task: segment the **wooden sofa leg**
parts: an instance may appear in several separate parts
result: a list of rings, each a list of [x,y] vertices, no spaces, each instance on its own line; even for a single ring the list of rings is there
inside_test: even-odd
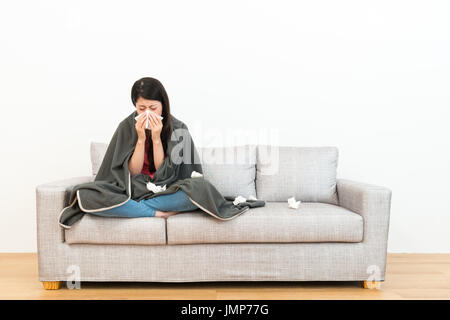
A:
[[[46,290],[56,290],[60,289],[62,282],[63,281],[42,281],[43,285]]]
[[[380,289],[381,287],[381,282],[379,281],[362,281],[361,283],[363,287],[363,288],[368,289]]]

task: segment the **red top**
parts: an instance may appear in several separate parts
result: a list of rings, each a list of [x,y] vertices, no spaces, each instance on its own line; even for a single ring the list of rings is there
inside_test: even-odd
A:
[[[153,180],[153,177],[156,171],[152,172],[149,171],[149,163],[147,155],[148,154],[148,150],[150,146],[150,139],[146,139],[145,145],[144,162],[144,164],[141,173],[150,176]]]

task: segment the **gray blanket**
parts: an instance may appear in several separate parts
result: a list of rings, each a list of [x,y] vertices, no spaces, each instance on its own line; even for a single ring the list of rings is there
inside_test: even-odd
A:
[[[59,225],[64,228],[69,228],[87,213],[100,212],[123,204],[130,199],[138,201],[176,192],[180,188],[187,194],[191,201],[199,207],[203,212],[221,220],[231,220],[253,207],[260,207],[265,205],[264,200],[248,200],[237,205],[233,204],[232,198],[228,195],[224,197],[205,177],[190,177],[193,171],[203,173],[201,162],[194,143],[187,127],[183,122],[172,116],[172,137],[167,146],[167,155],[152,179],[144,174],[131,175],[127,164],[133,154],[138,137],[135,127],[135,118],[138,114],[136,110],[119,124],[109,144],[102,163],[94,181],[77,185],[70,192],[69,205],[62,210],[59,216]],[[166,186],[166,190],[154,193],[147,188],[147,182],[151,182],[158,186]]]

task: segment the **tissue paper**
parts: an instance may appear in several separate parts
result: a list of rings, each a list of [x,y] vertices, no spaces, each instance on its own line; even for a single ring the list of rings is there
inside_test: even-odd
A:
[[[234,199],[233,204],[235,205],[240,204],[238,203],[246,202],[246,198],[245,198],[241,196],[238,196]]]
[[[301,201],[297,201],[296,202],[295,197],[292,197],[288,199],[288,204],[289,208],[296,209],[298,208],[300,203],[301,203]]]
[[[191,178],[200,177],[204,176],[200,173],[196,171],[193,171],[191,174]]]
[[[156,115],[157,115],[162,121],[163,117],[149,110],[146,110],[145,114],[143,113],[142,113],[134,118],[136,119],[134,120],[138,120],[139,117],[143,115],[145,115],[147,117],[146,122],[146,129],[149,129],[149,113],[151,112]]]
[[[155,193],[161,192],[166,190],[166,185],[162,186],[163,187],[159,186],[158,186],[152,183],[153,182],[148,182],[146,186],[148,190],[149,190]]]

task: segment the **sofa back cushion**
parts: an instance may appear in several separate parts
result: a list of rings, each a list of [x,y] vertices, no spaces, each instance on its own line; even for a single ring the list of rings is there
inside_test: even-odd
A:
[[[107,150],[108,144],[108,143],[95,142],[91,142],[90,149],[90,153],[92,169],[92,174],[95,176],[98,172],[102,162]]]
[[[202,163],[203,173],[204,177],[213,184],[222,195],[235,197],[239,195],[247,198],[251,195],[256,196],[255,178],[256,172],[256,145],[243,145],[245,146],[221,147],[197,147],[198,152]],[[108,143],[92,142],[90,150],[92,167],[92,174],[95,176],[98,172],[107,149]]]
[[[256,187],[258,199],[262,199],[268,201],[287,201],[287,199],[294,196],[296,200],[300,200],[306,202],[321,202],[333,204],[337,204],[336,179],[336,175],[338,159],[338,149],[335,147],[304,147],[282,146],[258,145],[257,150],[256,175]]]
[[[236,197],[239,195],[248,198],[250,195],[256,197],[256,188],[255,184],[256,168],[256,145],[244,145],[242,146],[218,147],[199,147],[198,150],[202,162],[203,174],[206,179],[212,183],[223,196],[229,196]]]

